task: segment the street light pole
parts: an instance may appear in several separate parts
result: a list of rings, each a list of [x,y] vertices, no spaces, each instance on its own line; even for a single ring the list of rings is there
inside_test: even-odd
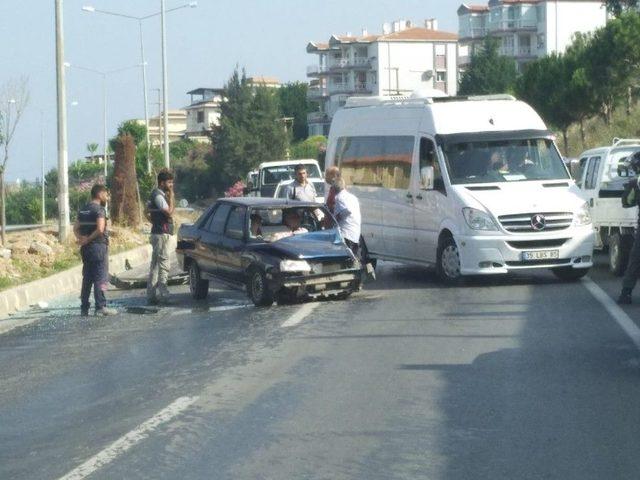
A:
[[[44,128],[43,111],[41,111],[41,175],[41,223],[43,226],[46,222],[46,216],[45,193],[45,151],[44,132]]]
[[[107,85],[106,81],[107,73],[102,73],[103,85],[103,122],[104,160],[104,180],[105,184],[107,183],[108,173],[108,151],[107,128]]]
[[[162,69],[163,106],[163,140],[164,162],[165,168],[170,168],[168,120],[168,92],[166,43],[165,7],[165,0],[161,0],[161,19]]]
[[[150,154],[150,141],[149,124],[148,103],[148,99],[146,75],[146,67],[144,47],[143,37],[142,20],[138,20],[139,27],[140,41],[143,83],[144,105],[145,122],[146,130],[146,151],[147,169],[147,173],[151,173],[152,169]]]
[[[58,190],[59,230],[59,240],[62,242],[68,238],[70,231],[68,178],[67,124],[66,123],[66,93],[64,63],[63,7],[63,0],[55,0],[56,40],[56,63],[57,97],[57,125],[58,157]]]

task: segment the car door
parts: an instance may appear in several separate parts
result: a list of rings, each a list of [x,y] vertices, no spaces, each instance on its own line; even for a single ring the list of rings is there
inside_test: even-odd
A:
[[[435,263],[440,224],[445,207],[446,197],[441,168],[433,138],[424,135],[419,138],[417,147],[418,151],[418,168],[412,179],[413,209],[413,221],[415,240],[412,250],[412,257],[419,262]]]
[[[378,156],[380,167],[385,172],[381,175],[382,183],[381,195],[384,250],[386,255],[400,259],[411,260],[414,248],[415,238],[413,227],[414,194],[411,190],[411,176],[415,138],[411,136],[386,136],[379,138],[382,143],[382,150]]]
[[[216,275],[220,275],[220,270],[218,264],[218,251],[222,245],[224,228],[227,219],[232,206],[226,203],[221,203],[216,208],[212,216],[206,224],[199,242],[199,247],[201,251],[200,255],[203,260],[200,266],[203,270],[210,274]]]
[[[597,202],[600,183],[601,156],[589,156],[584,172],[584,179],[582,183],[582,188],[586,199],[594,215],[597,208]]]
[[[230,281],[239,283],[244,281],[244,274],[242,262],[242,255],[245,250],[247,234],[246,233],[248,221],[247,216],[247,209],[242,206],[235,206],[230,212],[227,220],[221,245],[217,253],[217,262],[219,270],[221,276]]]

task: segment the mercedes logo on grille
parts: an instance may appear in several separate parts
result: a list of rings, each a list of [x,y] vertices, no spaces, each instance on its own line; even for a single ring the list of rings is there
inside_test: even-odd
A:
[[[531,223],[532,229],[536,231],[540,231],[544,229],[546,226],[546,219],[544,215],[540,214],[536,214],[531,217]]]

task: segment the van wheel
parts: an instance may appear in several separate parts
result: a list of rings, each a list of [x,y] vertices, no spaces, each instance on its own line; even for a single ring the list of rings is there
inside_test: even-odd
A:
[[[609,237],[609,270],[616,276],[623,276],[626,270],[633,241],[633,237],[629,235],[620,235],[619,233],[615,233]]]
[[[202,279],[201,273],[200,269],[195,261],[191,261],[189,267],[189,285],[191,294],[194,299],[198,300],[202,300],[206,298],[208,294],[209,288],[209,281]]]
[[[590,269],[588,268],[583,268],[563,267],[551,269],[552,271],[557,278],[563,281],[571,282],[576,281],[587,275]]]
[[[266,276],[264,272],[258,268],[254,268],[249,271],[247,282],[247,293],[252,302],[257,306],[271,306],[274,301],[274,294],[269,291]]]
[[[441,238],[437,253],[437,273],[440,280],[447,284],[456,284],[462,279],[460,257],[458,248],[453,238],[449,236]]]

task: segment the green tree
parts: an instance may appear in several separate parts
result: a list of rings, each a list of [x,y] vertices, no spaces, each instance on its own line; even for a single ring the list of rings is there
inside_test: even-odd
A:
[[[90,153],[91,158],[92,162],[95,161],[95,155],[99,147],[98,143],[93,142],[89,143],[88,143],[86,147],[88,152]]]
[[[637,82],[640,66],[640,15],[634,12],[627,12],[608,22],[606,26],[596,31],[588,43],[585,58],[585,72],[596,100],[600,107],[600,113],[607,124],[610,123],[612,111],[621,100],[628,98],[630,90]]]
[[[464,73],[461,80],[459,91],[460,95],[477,95],[503,93],[510,92],[514,90],[517,77],[517,69],[516,62],[511,58],[500,55],[499,50],[498,39],[491,37],[487,37],[480,52],[472,55],[470,65]]]
[[[225,100],[221,106],[220,124],[213,129],[212,137],[214,146],[213,183],[219,190],[224,189],[236,181],[243,178],[245,174],[262,162],[283,158],[286,142],[286,136],[280,118],[279,108],[276,96],[273,91],[265,87],[254,88],[248,84],[245,72],[240,73],[236,69],[225,87]]]
[[[313,105],[308,101],[307,97],[308,85],[302,82],[293,82],[282,86],[277,92],[282,116],[293,118],[292,138],[295,143],[308,137],[308,133],[307,114],[313,111]]]
[[[109,142],[112,151],[115,151],[116,142],[118,137],[128,134],[132,136],[134,140],[136,147],[140,147],[146,139],[146,126],[143,124],[135,120],[128,120],[119,124],[116,137],[112,138]]]
[[[41,192],[40,187],[32,184],[25,184],[18,189],[8,192],[6,198],[6,215],[8,224],[33,224],[40,223],[41,211]]]
[[[315,159],[319,161],[324,159],[324,154],[326,150],[327,142],[327,138],[321,135],[313,136],[295,144],[291,148],[291,159]]]
[[[617,16],[621,15],[625,11],[637,8],[639,4],[639,0],[606,0],[603,2],[606,6],[607,10]]]

